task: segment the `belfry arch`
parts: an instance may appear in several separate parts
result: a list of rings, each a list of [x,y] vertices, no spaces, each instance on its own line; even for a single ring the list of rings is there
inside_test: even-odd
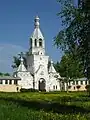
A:
[[[40,37],[39,42],[39,47],[42,47],[42,39]]]

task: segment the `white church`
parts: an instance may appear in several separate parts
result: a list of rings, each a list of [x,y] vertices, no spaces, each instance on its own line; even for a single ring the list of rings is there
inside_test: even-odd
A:
[[[53,65],[53,61],[51,59],[51,64],[49,68],[48,69],[49,58],[50,57],[45,54],[45,40],[43,35],[40,29],[39,17],[37,15],[34,22],[34,30],[30,38],[30,46],[28,54],[26,56],[27,66],[27,70],[25,67],[23,63],[23,59],[21,55],[21,63],[18,68],[16,74],[16,76],[21,78],[21,82],[20,80],[18,83],[22,88],[31,89],[29,88],[35,89],[41,91],[45,90],[46,91],[54,91],[58,90],[59,92],[60,88],[59,82],[56,77],[56,76],[60,77],[58,73],[56,71]]]
[[[58,81],[57,77],[60,78],[60,76],[56,71],[53,65],[53,61],[51,59],[51,63],[48,69],[49,60],[50,58],[45,53],[45,40],[43,35],[40,29],[39,17],[37,15],[34,21],[34,30],[30,38],[30,47],[28,52],[29,53],[25,55],[26,59],[27,69],[24,65],[24,60],[21,54],[21,61],[19,66],[16,71],[15,73],[14,71],[14,76],[4,77],[0,77],[0,91],[2,91],[15,92],[20,91],[21,88],[28,89],[33,89],[41,91],[59,91],[60,89],[59,81]]]

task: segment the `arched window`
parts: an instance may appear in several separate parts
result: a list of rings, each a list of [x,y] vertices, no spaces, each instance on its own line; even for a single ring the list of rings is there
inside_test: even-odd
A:
[[[35,48],[37,45],[37,40],[35,38]]]
[[[53,89],[55,90],[55,85],[53,85]]]
[[[39,39],[39,46],[42,47],[42,39]]]

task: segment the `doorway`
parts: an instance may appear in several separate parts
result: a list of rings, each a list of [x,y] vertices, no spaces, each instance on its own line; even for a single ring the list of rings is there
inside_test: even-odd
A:
[[[39,84],[39,91],[46,91],[45,88],[46,84],[45,79],[41,78],[40,77]]]

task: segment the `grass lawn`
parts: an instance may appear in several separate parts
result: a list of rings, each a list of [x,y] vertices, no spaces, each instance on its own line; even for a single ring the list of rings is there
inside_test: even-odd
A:
[[[0,120],[90,120],[90,97],[88,97],[86,92],[69,92],[71,93],[60,92],[42,93],[43,92],[38,93],[32,92],[30,92],[25,93],[0,93]]]

